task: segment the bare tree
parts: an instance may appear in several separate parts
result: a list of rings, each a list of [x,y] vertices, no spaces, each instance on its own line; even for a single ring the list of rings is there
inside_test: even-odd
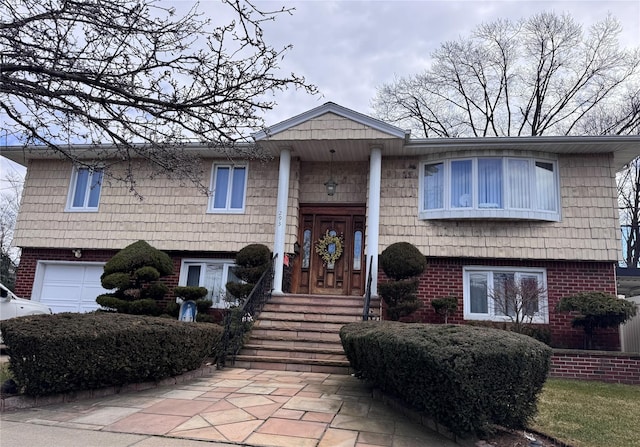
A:
[[[20,253],[18,249],[12,246],[13,236],[21,197],[23,182],[22,178],[16,174],[12,173],[6,173],[3,177],[3,187],[0,191],[0,282],[12,290],[15,282],[15,273],[19,260]]]
[[[625,134],[637,132],[640,119],[639,103],[640,93],[640,49],[622,50],[617,39],[621,28],[619,22],[610,16],[593,25],[586,34],[570,16],[544,12],[515,23],[508,20],[499,20],[479,26],[469,37],[444,43],[433,53],[433,64],[422,73],[401,78],[378,88],[373,107],[378,117],[412,129],[418,135],[424,137],[538,136],[545,134],[562,135],[592,133]]]
[[[513,325],[514,332],[522,333],[524,327],[531,324],[536,316],[546,312],[544,296],[546,296],[546,289],[541,286],[535,277],[525,276],[518,279],[512,273],[499,273],[495,279],[495,288],[491,290],[489,295],[493,303],[496,315],[501,315],[507,317]]]
[[[627,267],[634,268],[640,268],[640,158],[635,158],[623,171],[618,174],[617,182],[619,206],[620,206],[620,218],[622,233],[624,263]]]
[[[0,0],[0,117],[12,137],[21,144],[42,146],[81,165],[108,169],[112,161],[128,164],[125,174],[117,178],[135,190],[135,173],[130,161],[138,157],[150,161],[156,172],[200,184],[201,171],[197,158],[181,147],[181,143],[196,141],[215,148],[225,148],[248,140],[249,133],[263,127],[261,113],[274,107],[273,93],[292,87],[302,88],[313,94],[317,90],[296,74],[280,75],[278,63],[290,47],[275,49],[264,40],[262,24],[292,10],[262,11],[246,0],[223,0],[219,6],[206,4],[215,11],[207,16],[193,9],[182,15],[154,0]],[[81,156],[69,149],[68,143],[83,143],[94,147]],[[224,23],[213,23],[226,15],[233,17]]]

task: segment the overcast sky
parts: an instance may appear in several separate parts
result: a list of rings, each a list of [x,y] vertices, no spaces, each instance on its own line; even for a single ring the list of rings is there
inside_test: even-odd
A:
[[[467,35],[479,24],[502,18],[518,20],[542,11],[567,12],[586,29],[609,12],[621,22],[623,29],[621,40],[625,46],[640,46],[640,0],[525,1],[521,0],[505,1],[436,1],[432,0],[388,1],[298,1],[284,3],[296,8],[291,16],[280,16],[275,23],[265,25],[265,39],[275,46],[294,45],[281,64],[284,69],[303,76],[319,87],[323,96],[311,97],[302,92],[288,92],[277,97],[278,106],[265,116],[268,126],[327,102],[331,101],[365,114],[371,114],[370,104],[377,87],[398,77],[420,72],[428,66],[431,53],[443,42]],[[259,6],[274,6],[283,3],[258,1]],[[201,2],[203,8],[214,6]]]
[[[319,88],[322,95],[310,96],[302,91],[279,92],[275,99],[278,104],[274,110],[265,115],[266,125],[272,125],[329,101],[331,101],[365,114],[371,114],[370,104],[377,87],[398,77],[416,73],[428,66],[431,53],[443,42],[465,36],[479,24],[501,18],[516,20],[544,11],[567,12],[586,28],[603,17],[609,12],[621,22],[623,27],[621,42],[626,46],[640,46],[640,0],[527,1],[523,0],[483,1],[478,0],[452,1],[419,0],[411,1],[298,1],[280,2],[257,0],[256,4],[264,10],[278,9],[283,5],[296,8],[292,15],[281,14],[276,21],[265,23],[265,40],[278,49],[291,43],[293,49],[287,53],[281,64],[282,70],[304,76]],[[200,0],[200,10],[215,20],[220,18],[221,6],[218,0]],[[191,0],[161,0],[161,6],[176,6],[179,12],[193,5]],[[3,158],[0,168],[4,172],[10,169]]]

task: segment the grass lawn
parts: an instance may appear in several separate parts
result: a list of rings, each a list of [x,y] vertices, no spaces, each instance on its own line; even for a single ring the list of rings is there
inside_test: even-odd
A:
[[[640,386],[625,385],[573,380],[548,379],[538,401],[538,413],[531,427],[576,447],[640,447],[640,438],[638,431],[640,424]]]

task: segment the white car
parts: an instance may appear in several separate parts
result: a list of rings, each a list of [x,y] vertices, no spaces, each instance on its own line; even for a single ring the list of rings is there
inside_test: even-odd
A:
[[[18,297],[1,283],[0,284],[0,320],[29,315],[46,314],[52,314],[52,310],[47,306],[39,302],[20,298]]]

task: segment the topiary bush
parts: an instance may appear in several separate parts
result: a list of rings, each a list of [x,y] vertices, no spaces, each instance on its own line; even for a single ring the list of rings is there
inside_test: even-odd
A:
[[[535,414],[537,397],[547,377],[552,351],[549,347],[529,337],[515,333],[463,325],[436,325],[387,322],[352,323],[342,327],[340,335],[345,352],[353,368],[379,389],[401,399],[416,410],[424,412],[457,435],[484,434],[491,431],[494,425],[522,429]]]
[[[382,253],[380,259],[380,265],[387,276],[395,280],[401,280],[420,275],[426,269],[426,259],[418,249],[413,245],[407,242],[399,242],[389,245]]]
[[[605,328],[616,327],[632,318],[637,313],[636,305],[626,300],[620,299],[613,295],[602,292],[582,292],[575,295],[562,298],[556,307],[556,311],[561,312],[574,312],[575,316],[572,321],[572,327],[580,327],[584,330],[585,336],[585,349],[592,349],[593,343],[593,332],[599,328]]]
[[[418,280],[404,280],[402,281],[394,281],[386,283],[382,283],[378,285],[379,292],[386,304],[387,317],[392,321],[396,321],[403,317],[411,314],[420,308],[421,304],[416,295],[418,288]]]
[[[417,297],[418,279],[409,279],[421,274],[426,267],[426,259],[415,246],[406,242],[399,242],[388,246],[382,253],[380,259],[380,265],[387,276],[393,280],[387,283],[382,283],[378,285],[379,292],[386,304],[387,315],[389,319],[396,321],[405,316],[409,315],[419,308],[421,304]]]
[[[124,385],[143,381],[158,380],[198,368],[206,358],[215,356],[211,349],[218,344],[223,330],[219,325],[194,323],[186,324],[172,319],[101,312],[83,314],[67,313],[23,317],[0,322],[0,328],[10,356],[10,367],[15,380],[24,393],[31,395],[40,395]]]
[[[242,249],[237,253],[235,261],[236,266],[232,269],[237,278],[243,281],[243,283],[237,282],[227,282],[226,287],[227,291],[237,300],[242,301],[247,298],[262,275],[269,265],[271,258],[271,253],[268,247],[262,244],[250,244]]]
[[[159,304],[169,290],[165,284],[158,280],[173,273],[173,264],[171,258],[165,253],[150,246],[147,242],[140,240],[124,248],[114,255],[104,266],[104,272],[101,277],[102,286],[106,289],[115,289],[115,292],[101,295],[97,297],[96,302],[107,310],[123,313],[146,315],[159,315],[163,310]]]
[[[458,305],[458,298],[451,296],[448,297],[436,298],[431,301],[431,304],[437,314],[444,316],[444,323],[447,324],[449,316],[454,314],[457,309]]]

